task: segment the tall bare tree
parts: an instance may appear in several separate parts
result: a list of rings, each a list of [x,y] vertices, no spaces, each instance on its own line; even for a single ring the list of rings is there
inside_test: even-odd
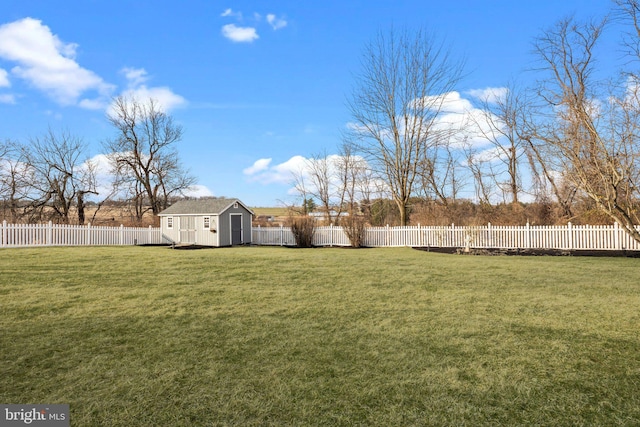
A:
[[[31,175],[32,171],[26,160],[22,146],[17,142],[12,140],[0,141],[0,203],[2,203],[3,218],[9,219],[13,223],[18,222],[21,217],[19,210],[21,206],[21,202],[26,198],[30,184],[33,180]]]
[[[538,121],[535,128],[536,136],[548,146],[557,170],[563,173],[562,178],[573,185],[576,189],[593,200],[600,210],[622,226],[632,238],[640,242],[640,234],[636,227],[640,222],[638,213],[639,187],[638,175],[640,146],[639,139],[640,100],[637,80],[625,80],[623,86],[606,86],[595,79],[595,51],[606,25],[606,20],[581,23],[571,18],[560,21],[552,28],[544,32],[536,41],[535,51],[543,66],[546,78],[540,82],[539,99],[542,108],[538,112]]]
[[[390,31],[386,33],[381,32],[365,47],[362,59],[362,69],[356,77],[355,88],[348,104],[353,120],[353,130],[349,136],[355,152],[363,155],[371,167],[386,183],[398,209],[401,226],[408,223],[408,205],[414,190],[414,186],[430,147],[448,139],[450,130],[445,126],[438,126],[438,119],[441,115],[446,94],[452,91],[461,77],[463,65],[461,61],[455,61],[446,46],[432,35],[424,31],[413,33]]]
[[[181,194],[195,183],[195,179],[181,166],[176,145],[182,138],[184,128],[174,122],[172,117],[162,110],[159,104],[153,99],[142,101],[121,96],[114,100],[108,119],[116,130],[116,135],[104,144],[107,149],[119,182],[125,183],[130,196],[135,202],[137,219],[141,219],[146,210],[151,210],[155,216],[168,206],[170,198]]]
[[[306,167],[310,183],[309,189],[312,196],[318,201],[327,221],[331,224],[334,224],[336,219],[341,215],[346,187],[342,186],[336,185],[336,166],[334,161],[334,157],[328,155],[326,151],[312,156],[306,162]]]
[[[496,173],[496,177],[506,177],[506,181],[502,181],[498,183],[513,205],[518,205],[522,189],[521,158],[525,155],[524,143],[521,137],[522,98],[516,89],[515,84],[509,84],[502,92],[491,91],[480,99],[480,112],[476,115],[471,115],[471,119],[474,123],[481,137],[490,143],[493,147],[496,162],[503,166]]]
[[[448,143],[443,143],[431,148],[419,167],[419,185],[420,195],[427,200],[434,200],[438,202],[446,208],[457,199],[458,193],[463,185],[463,178],[460,172],[461,160],[459,150],[455,149]]]
[[[67,131],[56,132],[50,129],[41,137],[32,138],[28,147],[24,147],[25,151],[24,155],[26,162],[33,171],[29,194],[33,197],[31,205],[33,214],[37,217],[49,216],[58,222],[71,223],[72,206],[77,206],[78,222],[84,224],[84,198],[87,193],[97,194],[96,189],[95,175],[92,168],[85,165],[86,145],[81,139]]]

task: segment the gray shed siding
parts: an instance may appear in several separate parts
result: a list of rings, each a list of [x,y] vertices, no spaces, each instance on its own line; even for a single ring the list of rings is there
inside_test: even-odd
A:
[[[231,216],[241,216],[242,236],[236,244],[247,244],[251,243],[252,212],[245,207],[241,202],[235,203],[230,199],[227,208],[218,213],[186,213],[192,208],[202,208],[202,205],[188,205],[186,209],[184,204],[160,214],[161,229],[164,237],[175,243],[192,244],[211,246],[229,246],[233,244],[232,239]],[[206,216],[210,221],[210,229],[204,229]],[[181,230],[184,224],[189,224],[189,231]],[[167,227],[172,220],[172,228]]]
[[[251,243],[251,231],[252,217],[250,213],[239,204],[237,208],[231,207],[219,215],[220,224],[225,224],[220,226],[219,237],[220,246],[227,246],[232,244],[231,227],[231,218],[232,214],[242,214],[242,243],[247,244]]]

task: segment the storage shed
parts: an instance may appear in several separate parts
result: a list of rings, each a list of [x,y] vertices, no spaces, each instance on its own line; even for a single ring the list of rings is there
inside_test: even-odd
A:
[[[176,244],[189,244],[209,246],[227,246],[251,243],[252,223],[253,212],[243,203],[239,199],[217,198],[203,198],[205,199],[183,200],[177,202],[159,214],[161,229],[163,237]]]

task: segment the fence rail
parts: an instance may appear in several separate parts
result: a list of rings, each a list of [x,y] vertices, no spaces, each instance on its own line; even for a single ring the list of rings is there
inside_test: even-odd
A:
[[[486,249],[496,248],[503,249],[546,249],[569,250],[640,250],[640,245],[629,236],[618,224],[595,226],[583,225],[577,226],[569,223],[563,226],[496,226],[489,224],[485,226],[441,226],[371,227],[366,229],[363,245],[369,247],[395,247],[400,246],[423,247],[448,247]],[[275,245],[290,246],[295,245],[295,240],[289,227],[253,227],[252,242],[257,245]],[[351,246],[342,227],[316,227],[312,244],[318,246]]]
[[[169,243],[163,238],[160,228],[148,227],[118,227],[83,225],[47,224],[9,224],[4,220],[0,226],[0,247],[62,246],[81,246],[153,244]]]

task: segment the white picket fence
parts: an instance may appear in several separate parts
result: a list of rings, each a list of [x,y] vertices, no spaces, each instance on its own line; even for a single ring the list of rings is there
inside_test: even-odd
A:
[[[62,246],[81,246],[155,244],[169,243],[164,239],[159,228],[155,227],[115,227],[103,226],[54,224],[50,222],[46,224],[9,224],[4,220],[0,226],[0,247]]]
[[[496,226],[489,224],[485,226],[440,226],[374,227],[367,228],[364,237],[364,247],[428,247],[528,249],[593,250],[640,250],[640,246],[617,224],[600,226],[575,225],[569,224],[562,226]],[[169,239],[165,238],[158,227],[120,227],[47,224],[8,224],[5,220],[0,226],[0,247],[63,246],[169,244]],[[295,246],[295,239],[289,227],[253,227],[252,232],[252,244],[259,245]],[[313,242],[317,246],[350,246],[350,242],[341,226],[316,227]]]
[[[582,225],[578,226],[569,224],[562,226],[496,226],[489,224],[485,226],[441,226],[371,227],[366,229],[363,245],[369,247],[396,247],[400,246],[421,247],[483,248],[518,249],[599,250],[640,250],[640,245],[631,238],[618,224],[597,226]],[[252,243],[258,245],[272,245],[291,246],[295,245],[295,239],[289,227],[253,227]],[[316,227],[312,244],[318,246],[350,246],[349,240],[341,227]]]

